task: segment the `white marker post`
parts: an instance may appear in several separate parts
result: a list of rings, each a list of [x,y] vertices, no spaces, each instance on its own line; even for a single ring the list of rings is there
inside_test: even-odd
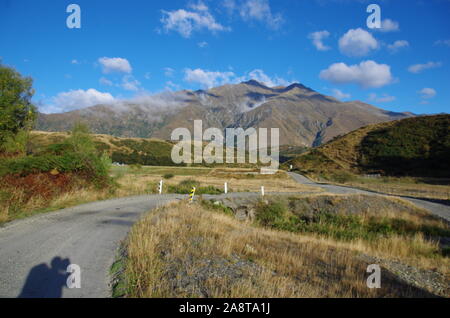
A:
[[[264,186],[261,186],[261,195],[264,196],[265,194]]]
[[[225,182],[224,185],[224,193],[227,194],[228,192],[227,182]]]
[[[163,186],[163,180],[160,180],[159,185],[159,194],[161,195],[162,194]]]

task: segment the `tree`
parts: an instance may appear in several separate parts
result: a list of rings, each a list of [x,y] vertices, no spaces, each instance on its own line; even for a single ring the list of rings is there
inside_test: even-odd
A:
[[[32,79],[28,77],[22,77],[15,69],[0,64],[0,151],[5,151],[5,144],[9,144],[8,148],[17,143],[16,138],[20,133],[30,129],[36,117],[36,107],[31,103],[31,99],[34,93],[32,86]],[[23,140],[23,135],[18,139]]]

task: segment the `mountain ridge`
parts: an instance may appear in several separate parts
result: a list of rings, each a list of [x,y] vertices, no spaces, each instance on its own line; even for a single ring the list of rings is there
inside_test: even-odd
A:
[[[284,87],[269,87],[255,80],[251,80],[237,84],[228,84],[204,90],[183,90],[175,92],[167,92],[151,96],[140,97],[107,105],[99,105],[60,114],[39,114],[36,129],[46,131],[68,131],[75,122],[85,122],[93,132],[121,137],[131,137],[169,139],[174,128],[185,127],[192,131],[194,120],[202,120],[204,129],[214,127],[224,130],[228,128],[280,128],[280,145],[309,146],[317,146],[337,136],[367,125],[415,116],[410,113],[399,113],[387,111],[359,101],[342,102],[333,97],[324,95],[299,83],[293,83]]]

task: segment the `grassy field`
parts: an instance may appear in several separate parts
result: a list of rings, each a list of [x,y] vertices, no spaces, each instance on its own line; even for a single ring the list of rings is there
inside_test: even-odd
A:
[[[346,173],[342,174],[328,175],[319,175],[313,174],[307,175],[312,179],[319,182],[324,182],[347,186],[388,194],[394,195],[428,199],[445,200],[450,202],[450,179],[440,178],[426,178],[404,177],[383,177],[375,178],[371,177],[354,175]]]
[[[358,177],[355,181],[347,182],[346,185],[383,193],[395,195],[415,197],[416,198],[420,198],[444,200],[450,201],[450,180],[447,179],[447,185],[441,184],[432,184],[433,181],[423,182],[421,178],[412,178],[408,177],[404,178],[386,177],[379,180],[361,177]],[[437,182],[442,182],[445,180],[440,180]]]
[[[135,195],[154,194],[158,193],[158,184],[160,180],[164,180],[163,193],[173,193],[188,194],[194,184],[197,188],[197,194],[205,193],[216,194],[222,193],[224,189],[224,183],[228,182],[229,192],[236,191],[246,191],[259,192],[263,184],[267,193],[274,192],[317,192],[321,189],[300,185],[295,182],[283,172],[273,176],[267,175],[261,175],[255,169],[231,168],[174,167],[126,166],[112,166],[111,173],[115,185],[104,189],[100,189],[82,182],[76,183],[69,189],[55,194],[50,197],[43,190],[48,182],[48,178],[57,178],[49,175],[33,176],[34,188],[25,189],[8,186],[0,187],[0,224],[2,223],[40,213],[52,211],[94,201],[131,196]],[[28,200],[23,199],[32,195]]]
[[[265,186],[265,192],[320,192],[320,189],[299,184],[290,178],[285,172],[281,171],[274,175],[263,175],[259,174],[259,170],[238,168],[211,168],[155,167],[145,167],[134,169],[131,167],[114,167],[112,172],[119,185],[117,192],[118,196],[124,196],[132,194],[136,194],[157,193],[159,181],[163,179],[163,193],[180,193],[176,188],[185,183],[190,181],[201,188],[211,187],[211,194],[216,194],[224,190],[224,183],[228,182],[228,192],[257,192],[261,191],[261,186]],[[186,194],[190,192],[190,188],[184,190]]]
[[[338,213],[332,218],[322,217],[303,225],[304,231],[294,230],[292,217],[302,221],[299,208],[276,200],[260,202],[254,222],[239,222],[225,209],[217,205],[177,203],[149,214],[134,226],[130,233],[121,257],[112,269],[115,278],[114,295],[126,297],[424,297],[436,295],[448,296],[449,257],[442,255],[436,242],[424,236],[421,226],[435,227],[443,231],[448,231],[448,227],[423,212],[404,205],[404,211],[394,211],[388,208],[358,215],[358,221],[346,222],[349,215]],[[366,265],[375,263],[383,267],[381,289],[369,289],[366,285]],[[353,226],[354,237],[344,239],[335,235],[346,226]],[[400,280],[397,276],[405,267],[417,269],[409,280]],[[406,226],[403,230],[383,232],[387,228],[393,228],[400,222]],[[441,289],[427,286],[426,280],[436,280]],[[309,200],[305,198],[290,198],[294,202]],[[366,227],[371,221],[379,226]],[[422,273],[435,274],[432,279]],[[349,198],[335,197],[344,202]],[[422,274],[427,277],[422,285]],[[365,236],[372,231],[373,236]]]

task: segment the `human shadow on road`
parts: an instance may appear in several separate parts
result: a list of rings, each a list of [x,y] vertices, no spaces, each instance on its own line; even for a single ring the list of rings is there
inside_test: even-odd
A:
[[[61,298],[63,289],[66,285],[66,281],[70,274],[66,272],[68,266],[71,264],[69,258],[63,259],[60,257],[54,257],[51,263],[51,268],[45,263],[39,264],[32,268],[27,277],[26,281],[18,298]]]

